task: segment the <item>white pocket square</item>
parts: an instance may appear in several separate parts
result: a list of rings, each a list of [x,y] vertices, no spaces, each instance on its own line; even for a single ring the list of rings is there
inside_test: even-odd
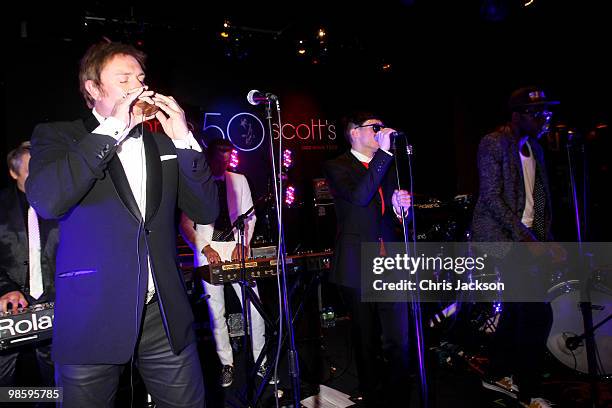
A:
[[[176,159],[177,157],[177,155],[162,155],[161,157],[160,155],[160,160],[163,161],[172,159]]]

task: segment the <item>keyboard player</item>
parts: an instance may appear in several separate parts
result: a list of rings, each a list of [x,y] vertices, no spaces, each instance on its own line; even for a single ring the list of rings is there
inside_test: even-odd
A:
[[[35,210],[28,204],[25,193],[25,182],[29,174],[30,142],[24,142],[8,154],[7,161],[10,176],[14,180],[14,184],[0,192],[0,268],[0,312],[14,311],[30,306],[54,301],[55,297],[54,277],[55,273],[55,259],[58,241],[58,226],[56,221],[44,219],[37,215]],[[17,348],[0,351],[0,386],[14,386],[17,360],[20,354],[24,353],[31,346],[24,346]],[[33,344],[43,386],[52,386],[54,382],[54,372],[51,357],[51,339]],[[32,386],[39,384],[22,384]]]
[[[209,165],[218,187],[220,210],[216,223],[205,225],[196,224],[183,213],[181,221],[181,232],[194,252],[194,267],[240,259],[240,247],[238,243],[238,230],[234,229],[233,234],[225,241],[220,240],[222,233],[231,227],[236,218],[248,210],[253,204],[251,193],[246,177],[243,175],[227,171],[230,161],[233,145],[226,139],[215,139],[209,143],[206,154]],[[220,385],[227,388],[233,383],[234,363],[226,319],[224,289],[223,285],[218,286],[204,282],[204,291],[210,296],[207,300],[211,319],[211,326],[216,345],[216,350],[222,366],[220,377]],[[265,323],[258,311],[251,304],[251,326],[253,358],[257,360],[265,344]],[[245,222],[245,254],[249,254],[248,247],[253,235],[256,219],[254,212]],[[233,283],[232,285],[242,305],[241,289],[239,283]],[[267,369],[265,361],[258,370],[258,375],[263,377]],[[257,286],[252,289],[258,294]]]

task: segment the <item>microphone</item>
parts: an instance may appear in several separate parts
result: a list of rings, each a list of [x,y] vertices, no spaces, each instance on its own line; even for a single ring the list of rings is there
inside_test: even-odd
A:
[[[566,346],[568,350],[572,351],[576,350],[580,345],[581,347],[581,343],[585,336],[583,335],[579,336],[575,335],[574,335],[567,337],[565,340],[565,346]]]
[[[400,137],[403,137],[407,135],[404,132],[400,131],[395,131],[390,134],[390,138],[392,139]]]
[[[275,95],[270,93],[263,93],[257,90],[251,90],[247,95],[247,101],[252,105],[258,105],[264,102],[274,101],[278,99],[279,98]]]

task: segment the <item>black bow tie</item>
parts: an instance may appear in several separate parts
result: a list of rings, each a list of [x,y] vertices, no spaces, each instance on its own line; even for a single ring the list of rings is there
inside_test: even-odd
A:
[[[142,133],[141,132],[141,128],[140,126],[136,126],[129,132],[128,137],[138,138],[141,137]]]

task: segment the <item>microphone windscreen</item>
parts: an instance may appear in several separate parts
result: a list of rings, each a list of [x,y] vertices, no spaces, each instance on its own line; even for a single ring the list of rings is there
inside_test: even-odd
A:
[[[259,101],[255,100],[256,95],[260,93],[258,90],[252,90],[248,92],[247,96],[247,100],[249,104],[254,105],[258,105],[259,103]]]

